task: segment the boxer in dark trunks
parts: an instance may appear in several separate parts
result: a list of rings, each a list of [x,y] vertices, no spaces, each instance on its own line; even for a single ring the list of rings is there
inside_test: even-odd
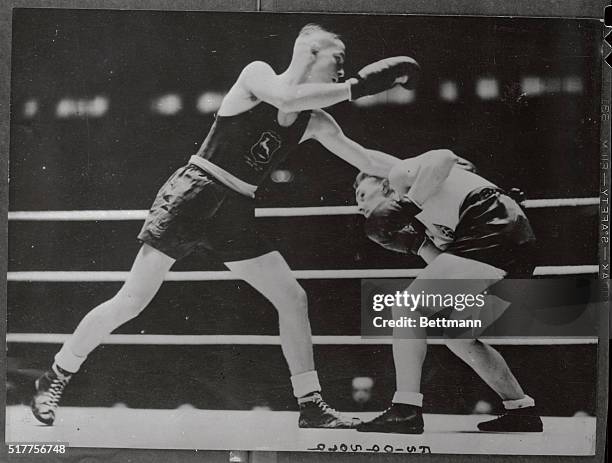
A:
[[[366,232],[371,239],[391,251],[418,254],[428,264],[407,290],[415,295],[432,288],[432,281],[465,279],[465,292],[470,295],[484,292],[504,277],[525,278],[532,274],[534,266],[531,259],[535,238],[528,220],[519,205],[500,188],[476,174],[457,167],[457,157],[450,150],[435,150],[397,164],[386,179],[360,173],[355,184],[359,211],[366,216]],[[503,358],[494,348],[476,339],[447,338],[446,343],[450,350],[467,363],[502,399],[507,412],[496,419],[478,424],[481,431],[517,432],[542,432],[542,424],[535,407],[535,401],[524,392]],[[394,328],[393,351],[396,373],[396,391],[390,408],[374,419],[358,426],[358,431],[418,434],[423,432],[421,381],[421,371],[427,348],[425,328]],[[491,302],[508,306],[508,302],[491,295]],[[401,315],[401,310],[394,310],[394,317]],[[425,310],[422,315],[433,315]]]
[[[126,282],[116,295],[87,314],[55,357],[53,367],[36,381],[37,392],[32,402],[33,414],[44,424],[52,424],[64,388],[90,352],[111,332],[140,313],[156,294],[166,274],[176,260],[196,251],[204,250],[217,257],[239,278],[249,283],[268,299],[278,311],[281,346],[291,374],[291,383],[300,408],[299,426],[305,428],[353,428],[358,421],[342,415],[327,405],[319,394],[321,390],[314,364],[306,293],[293,276],[287,263],[258,230],[254,222],[254,197],[258,186],[285,157],[303,141],[314,138],[330,151],[361,170],[377,175],[386,175],[398,159],[380,152],[366,149],[346,137],[330,115],[319,108],[381,92],[397,84],[413,86],[419,65],[409,57],[395,57],[379,61],[363,68],[356,77],[342,83],[345,47],[338,36],[316,25],[309,25],[303,28],[296,40],[290,66],[278,76],[268,64],[258,61],[246,66],[223,100],[215,121],[203,144],[187,165],[177,170],[159,191],[138,237],[142,244]]]

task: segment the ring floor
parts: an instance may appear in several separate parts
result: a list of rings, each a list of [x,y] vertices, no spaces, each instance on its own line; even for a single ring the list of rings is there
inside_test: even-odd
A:
[[[55,426],[44,426],[33,417],[27,406],[7,406],[6,425],[6,442],[63,442],[75,447],[174,449],[311,451],[351,451],[351,448],[370,453],[422,453],[427,446],[431,453],[499,454],[530,455],[593,455],[595,450],[595,435],[596,419],[592,417],[544,417],[544,432],[535,434],[527,433],[484,433],[477,431],[476,424],[489,417],[485,415],[425,415],[425,434],[416,436],[395,434],[361,433],[354,430],[306,430],[297,428],[297,412],[212,410],[186,409],[164,410],[154,409],[60,407]],[[354,414],[366,420],[376,413]]]

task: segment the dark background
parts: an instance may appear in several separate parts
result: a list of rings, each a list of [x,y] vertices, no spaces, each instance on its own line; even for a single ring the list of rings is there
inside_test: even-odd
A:
[[[254,60],[268,61],[279,73],[288,64],[293,40],[301,25],[318,21],[341,34],[347,44],[347,75],[372,61],[401,53],[415,57],[423,67],[422,83],[412,104],[362,109],[346,102],[329,110],[350,137],[367,146],[405,157],[444,146],[475,162],[483,175],[504,187],[520,186],[531,199],[598,195],[600,22],[580,20],[385,17],[154,12],[15,10],[13,33],[9,209],[14,210],[80,209],[147,209],[162,181],[197,149],[212,122],[212,115],[199,114],[194,105],[202,91],[226,91],[246,64]],[[65,404],[106,405],[123,401],[132,406],[171,407],[186,401],[205,408],[249,408],[255,400],[266,399],[277,409],[293,407],[286,368],[278,348],[218,347],[134,347],[106,346],[96,351],[67,393]],[[241,282],[166,283],[145,314],[120,329],[122,333],[276,334],[276,315],[270,305]],[[127,270],[139,246],[134,237],[141,225],[135,222],[10,222],[9,270]],[[421,267],[419,259],[391,254],[364,239],[359,217],[261,219],[261,225],[295,269]],[[543,403],[544,414],[572,414],[577,410],[594,411],[595,346],[570,347],[507,347],[502,350],[530,393]],[[89,309],[118,290],[118,283],[28,284],[11,282],[8,288],[8,332],[70,332]],[[351,183],[356,172],[314,143],[306,143],[284,166],[296,174],[293,183],[264,185],[258,198],[259,206],[304,206],[353,204]],[[540,242],[537,258],[540,265],[596,264],[597,260],[597,208],[530,209],[529,214]],[[393,371],[389,348],[347,346],[316,349],[319,370],[329,397],[345,405],[353,375],[374,375],[380,397],[389,398],[393,389]],[[478,397],[494,399],[472,372],[441,347],[433,347],[426,363],[424,385],[429,412],[464,413]],[[358,334],[359,280],[306,281],[314,334]],[[109,112],[100,118],[57,119],[54,108],[63,98],[91,98],[102,94],[110,100]],[[521,79],[527,75],[556,80],[578,75],[584,84],[581,94],[552,89],[541,96],[522,95]],[[47,367],[57,346],[11,344],[8,349],[17,369]],[[151,99],[172,92],[183,97],[183,110],[171,117],[152,114]],[[482,101],[474,91],[478,77],[495,77],[501,93],[495,100]],[[206,256],[193,256],[178,264],[175,269],[223,269]],[[457,81],[460,93],[457,102],[443,102],[437,92],[444,80]],[[40,106],[35,117],[25,117],[23,104],[34,97]],[[162,377],[173,384],[173,395],[151,387]],[[560,406],[558,384],[563,383],[570,406]]]

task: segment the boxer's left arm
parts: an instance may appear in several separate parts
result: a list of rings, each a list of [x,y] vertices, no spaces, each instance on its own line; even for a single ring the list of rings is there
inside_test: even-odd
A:
[[[381,177],[387,177],[393,166],[400,162],[400,159],[377,150],[368,149],[347,137],[331,115],[322,110],[313,110],[305,133],[301,141],[312,139],[316,140],[334,154],[363,172],[365,172],[370,175]]]

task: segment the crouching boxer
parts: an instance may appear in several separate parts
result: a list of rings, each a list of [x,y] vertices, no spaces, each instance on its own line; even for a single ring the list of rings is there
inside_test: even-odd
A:
[[[387,178],[376,177],[363,173],[358,176],[355,183],[358,209],[366,218],[366,232],[369,238],[386,248],[396,252],[417,254],[427,262],[426,267],[408,288],[409,293],[418,294],[431,288],[431,280],[465,279],[467,294],[480,294],[507,276],[517,278],[530,276],[534,268],[532,257],[535,238],[528,220],[519,205],[501,189],[484,178],[457,165],[458,157],[449,150],[434,150],[417,157],[398,162]],[[465,362],[500,396],[506,412],[496,419],[477,424],[480,431],[519,432],[541,432],[543,427],[533,398],[526,394],[498,351],[475,338],[467,339],[445,339],[450,350]],[[394,328],[393,349],[397,388],[390,407],[379,416],[358,426],[358,431],[417,434],[423,433],[421,371],[427,348],[425,328],[417,328],[406,334],[406,328]]]

